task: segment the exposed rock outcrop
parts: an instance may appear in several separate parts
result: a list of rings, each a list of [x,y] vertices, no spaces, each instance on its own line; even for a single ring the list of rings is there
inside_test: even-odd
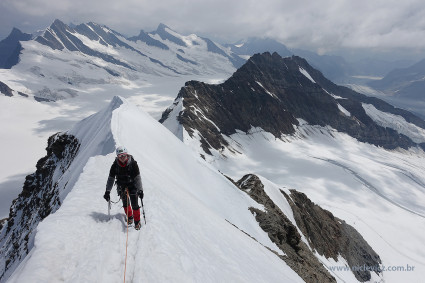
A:
[[[0,93],[4,94],[5,96],[12,97],[13,95],[14,90],[12,89],[6,84],[0,81]],[[21,96],[29,98],[28,97],[30,96],[26,94],[19,91],[15,91]]]
[[[27,255],[33,244],[35,230],[39,222],[59,208],[61,204],[59,196],[60,190],[65,188],[59,188],[58,184],[60,177],[68,168],[79,150],[80,143],[74,136],[61,133],[57,133],[49,138],[48,145],[46,149],[47,155],[38,161],[36,167],[36,172],[27,176],[22,191],[17,198],[13,201],[7,221],[2,226],[0,234],[0,280],[7,276],[7,272],[18,264]]]
[[[254,175],[246,175],[236,183],[238,187],[249,195],[257,202],[265,206],[265,211],[254,208],[249,209],[253,213],[261,228],[267,233],[269,237],[286,255],[279,257],[283,260],[304,280],[309,283],[324,282],[336,282],[335,278],[329,273],[301,239],[301,236],[296,227],[275,204],[264,191],[264,186],[259,178]]]
[[[370,271],[355,267],[367,266],[372,270],[379,270],[381,262],[379,255],[375,252],[358,232],[344,221],[336,217],[330,212],[321,208],[315,204],[304,194],[295,190],[291,190],[291,194],[288,195],[282,191],[291,207],[298,226],[308,241],[310,246],[320,254],[328,258],[333,258],[336,262],[340,254],[347,262],[357,279],[362,282],[369,281],[371,277]]]
[[[9,86],[4,83],[0,81],[0,93],[4,94],[5,96],[9,96],[9,97],[13,96],[12,90]]]
[[[345,259],[357,279],[362,282],[369,281],[371,277],[370,271],[356,267],[365,266],[378,271],[381,260],[377,254],[354,228],[312,202],[305,194],[291,190],[290,196],[281,190],[281,192],[291,206],[297,227],[286,216],[267,194],[261,181],[257,176],[250,174],[244,176],[235,184],[257,202],[265,207],[264,211],[254,208],[250,209],[262,229],[268,234],[270,239],[287,255],[280,257],[307,282],[336,282],[335,278],[330,274],[309,248],[327,258],[331,258],[337,261],[339,256]],[[297,226],[308,242],[309,247],[302,241]]]

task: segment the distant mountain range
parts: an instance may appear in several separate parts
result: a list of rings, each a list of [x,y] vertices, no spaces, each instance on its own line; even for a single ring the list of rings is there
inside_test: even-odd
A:
[[[401,66],[407,66],[413,62],[400,60],[394,61],[388,61],[376,58],[358,59],[351,59],[348,55],[347,57],[332,55],[320,55],[314,52],[297,48],[298,49],[290,49],[283,44],[271,38],[257,38],[253,37],[239,41],[233,44],[224,44],[228,47],[235,53],[246,59],[255,54],[267,52],[273,53],[275,52],[284,57],[295,55],[304,58],[315,68],[322,72],[327,78],[336,83],[341,84],[356,83],[369,81],[368,77],[382,77],[392,70]]]
[[[424,59],[408,67],[403,68],[399,67],[390,72],[380,80],[373,80],[368,82],[367,84],[371,89],[369,95],[374,95],[402,108],[406,109],[413,112],[423,118],[425,118],[425,59]]]
[[[141,30],[138,36],[127,37],[105,26],[93,22],[70,26],[56,19],[50,27],[43,31],[32,34],[25,34],[15,28],[8,37],[0,42],[0,68],[9,69],[15,66],[12,71],[14,79],[8,81],[7,76],[1,78],[1,91],[6,95],[21,95],[34,98],[38,101],[54,101],[73,97],[83,94],[88,87],[101,91],[100,85],[132,85],[139,86],[143,84],[143,76],[185,76],[210,77],[214,74],[222,78],[228,77],[254,54],[266,52],[275,52],[284,58],[295,55],[306,59],[310,65],[321,72],[327,79],[340,84],[363,84],[367,82],[370,87],[384,94],[383,98],[399,107],[411,110],[425,118],[422,110],[425,103],[423,96],[425,71],[423,60],[410,67],[402,68],[407,62],[388,62],[374,58],[353,62],[349,62],[340,56],[319,55],[313,52],[300,49],[290,49],[278,41],[268,38],[249,38],[233,44],[220,45],[206,38],[193,35],[183,36],[162,23],[152,33]],[[369,76],[383,76],[388,73],[383,79],[370,81]],[[374,94],[373,89],[366,94]]]
[[[372,81],[368,84],[372,87],[378,90],[382,91],[395,97],[400,98],[420,100],[425,100],[425,59],[409,67],[396,69],[387,74],[385,77],[380,80]]]
[[[13,68],[12,72],[17,79],[8,82],[7,77],[1,79],[1,92],[8,96],[17,95],[32,97],[38,101],[54,101],[73,97],[83,94],[87,88],[103,89],[96,87],[102,85],[125,85],[132,84],[136,86],[143,84],[143,76],[188,76],[209,77],[214,74],[224,77],[228,77],[253,55],[265,52],[275,52],[284,58],[296,55],[306,59],[308,63],[331,81],[344,83],[356,81],[363,83],[368,80],[356,78],[353,75],[381,75],[399,61],[391,63],[375,59],[350,63],[340,56],[319,55],[313,52],[297,49],[291,50],[278,41],[267,38],[249,38],[233,44],[221,45],[203,37],[192,35],[185,36],[180,34],[163,24],[159,24],[158,28],[151,32],[140,31],[139,35],[127,38],[121,34],[105,26],[93,22],[70,26],[56,19],[49,28],[33,35],[23,33],[15,28],[7,38],[0,42],[0,68]],[[409,67],[395,69],[381,80],[370,81],[369,86],[385,94],[385,99],[400,107],[412,110],[425,116],[421,111],[425,102],[423,97],[425,70],[425,60]]]
[[[8,41],[14,41],[15,45],[2,41],[3,51],[7,62],[20,62],[10,71],[18,77],[11,86],[7,80],[2,82],[14,91],[19,91],[37,99],[56,101],[62,99],[73,97],[85,92],[88,86],[111,85],[128,85],[131,77],[131,84],[139,85],[144,84],[143,76],[169,76],[173,77],[190,75],[201,76],[212,76],[216,74],[223,76],[228,76],[246,60],[241,58],[224,47],[217,44],[208,39],[199,37],[195,35],[183,36],[175,32],[163,24],[159,25],[156,31],[149,33],[141,31],[139,35],[128,39],[119,33],[107,27],[92,22],[71,27],[56,19],[53,24],[39,35],[32,38],[21,36],[22,47],[16,52],[18,36],[9,37]],[[21,79],[23,74],[28,78],[33,78],[28,80]],[[17,30],[13,34],[19,34]]]
[[[14,28],[12,32],[7,38],[0,42],[0,68],[10,68],[18,62],[19,54],[22,49],[18,42],[33,40],[57,50],[79,51],[87,55],[98,57],[109,62],[127,67],[131,65],[118,61],[110,54],[105,54],[100,50],[87,45],[79,38],[82,35],[104,46],[120,47],[129,49],[157,64],[174,72],[178,72],[176,66],[169,66],[154,56],[150,56],[146,48],[156,48],[174,53],[174,57],[193,66],[200,63],[190,54],[185,54],[183,49],[179,50],[178,46],[195,50],[204,45],[208,47],[206,51],[220,55],[230,61],[235,68],[239,68],[252,55],[265,52],[276,52],[283,57],[295,55],[305,58],[313,66],[319,70],[328,78],[337,83],[350,83],[360,81],[356,76],[383,76],[395,68],[401,66],[407,66],[408,62],[389,62],[372,58],[365,60],[347,62],[342,56],[319,55],[310,51],[299,49],[289,49],[283,44],[273,39],[252,37],[230,44],[221,45],[203,37],[197,37],[192,42],[190,37],[179,34],[163,24],[159,24],[157,30],[150,32],[140,31],[139,35],[127,37],[105,26],[91,22],[84,24],[69,26],[56,19],[49,28],[42,32],[38,32],[33,35],[25,34]],[[145,44],[144,49],[128,42]],[[171,48],[168,44],[172,44],[175,48]]]

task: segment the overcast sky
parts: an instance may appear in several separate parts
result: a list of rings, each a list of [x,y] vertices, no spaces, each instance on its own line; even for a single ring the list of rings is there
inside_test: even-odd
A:
[[[159,23],[163,23],[181,34],[195,34],[207,37],[221,43],[232,43],[250,36],[267,36],[275,38],[289,47],[308,48],[323,54],[342,47],[364,48],[385,50],[391,48],[411,48],[425,50],[425,1],[421,0],[263,0],[159,0],[152,1],[135,0],[0,0],[0,39],[5,38],[14,26],[28,33],[48,27],[57,18],[66,23],[85,23],[91,21],[103,24],[123,34],[131,36],[137,35],[141,29],[149,32],[155,30]]]

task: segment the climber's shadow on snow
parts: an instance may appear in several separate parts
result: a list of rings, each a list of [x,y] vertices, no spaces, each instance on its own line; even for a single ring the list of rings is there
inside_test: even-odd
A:
[[[102,222],[102,223],[111,221],[115,219],[119,220],[122,224],[123,228],[123,230],[126,230],[127,226],[126,217],[122,213],[118,213],[109,216],[108,214],[97,212],[92,212],[90,216],[97,222]]]
[[[90,216],[97,222],[106,222],[110,221],[114,219],[117,219],[124,223],[123,216],[122,214],[118,213],[117,213],[113,215],[109,215],[104,213],[96,212],[92,212]]]

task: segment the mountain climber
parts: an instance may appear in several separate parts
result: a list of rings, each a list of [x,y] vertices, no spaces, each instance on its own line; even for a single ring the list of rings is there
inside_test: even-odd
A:
[[[136,230],[139,230],[141,226],[140,219],[140,208],[138,202],[138,195],[142,200],[144,195],[143,192],[142,182],[138,165],[132,155],[128,154],[127,149],[120,145],[116,150],[116,154],[117,156],[110,169],[109,175],[106,186],[106,190],[104,196],[105,200],[110,201],[110,193],[116,178],[117,184],[117,191],[123,203],[124,210],[127,217],[127,221],[129,225],[133,223],[134,220]],[[129,197],[131,204],[127,202]]]

